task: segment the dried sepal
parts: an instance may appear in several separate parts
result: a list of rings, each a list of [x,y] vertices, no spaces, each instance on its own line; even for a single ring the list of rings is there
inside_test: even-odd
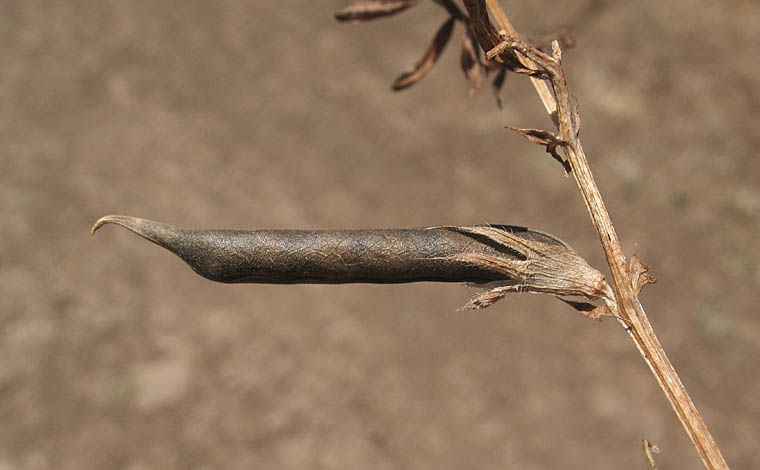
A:
[[[548,131],[536,129],[524,129],[507,126],[506,128],[519,133],[532,142],[545,146],[547,153],[551,154],[553,158],[562,164],[565,172],[569,174],[571,170],[569,162],[561,157],[557,150],[558,147],[567,145],[567,143],[554,134]]]
[[[433,67],[443,51],[451,35],[456,19],[451,17],[439,28],[433,40],[425,52],[422,58],[409,71],[405,72],[394,81],[392,88],[395,92],[408,87],[414,84],[418,81]]]
[[[504,297],[511,292],[519,292],[518,286],[504,286],[491,289],[474,297],[466,304],[458,310],[474,310],[486,308],[492,305]]]
[[[565,243],[549,234],[512,226],[464,226],[460,227],[444,227],[469,236],[482,243],[487,243],[504,254],[497,257],[489,254],[472,252],[453,255],[451,259],[503,274],[510,281],[502,283],[475,297],[462,309],[478,309],[488,307],[509,293],[521,292],[553,295],[565,301],[588,316],[597,319],[605,314],[615,316],[614,294],[601,273],[589,265],[583,257]],[[586,302],[566,301],[564,297],[581,297],[590,301],[601,301],[605,304],[598,307]],[[480,286],[489,288],[493,284]]]
[[[359,0],[333,14],[338,21],[349,22],[362,22],[393,15],[401,12],[417,4],[419,0]]]
[[[631,258],[629,264],[629,269],[630,269],[632,285],[636,293],[639,294],[644,287],[649,284],[653,284],[657,282],[657,278],[649,273],[651,266],[645,263],[634,253]]]
[[[472,31],[468,27],[462,37],[462,49],[460,57],[460,65],[468,81],[469,89],[471,94],[480,87],[485,79],[486,71],[485,67],[481,61],[479,49],[476,44]]]

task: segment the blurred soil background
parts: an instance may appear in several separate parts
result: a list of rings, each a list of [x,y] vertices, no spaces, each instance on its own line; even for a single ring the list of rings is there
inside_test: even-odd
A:
[[[345,228],[487,223],[523,224],[561,236],[600,268],[606,263],[573,181],[538,147],[502,128],[550,126],[527,79],[512,75],[506,81],[501,112],[487,86],[470,98],[459,64],[461,29],[457,29],[440,63],[421,83],[399,94],[390,92],[391,81],[420,57],[446,13],[427,0],[400,16],[363,25],[336,24],[331,15],[347,1],[310,1],[5,0],[0,3],[0,359],[0,469],[608,469],[644,469],[640,440],[646,436],[662,449],[660,468],[701,468],[691,444],[628,336],[615,321],[593,322],[555,300],[533,295],[513,296],[482,312],[456,312],[475,291],[460,285],[322,286],[221,285],[199,278],[176,257],[112,225],[90,238],[89,227],[102,214],[127,214],[195,228]],[[579,45],[564,54],[570,86],[581,105],[583,141],[625,249],[651,264],[659,282],[645,290],[642,299],[660,338],[731,466],[736,469],[756,466],[760,431],[760,293],[760,158],[760,3],[753,1],[644,0],[639,2],[533,0],[503,3],[519,31],[529,35],[571,30]]]

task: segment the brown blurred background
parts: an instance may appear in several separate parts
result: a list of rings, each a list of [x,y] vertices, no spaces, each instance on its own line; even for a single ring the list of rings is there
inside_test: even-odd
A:
[[[237,468],[288,469],[644,469],[640,438],[647,437],[661,447],[660,468],[701,468],[694,450],[630,339],[615,321],[591,322],[550,297],[515,295],[485,311],[456,312],[474,291],[459,285],[345,286],[221,285],[197,277],[177,258],[123,230],[108,226],[92,239],[87,231],[98,216],[113,213],[146,217],[186,227],[283,228],[394,227],[492,222],[525,225],[557,234],[602,268],[605,262],[575,185],[543,151],[502,126],[548,127],[548,121],[526,78],[509,76],[503,93],[504,109],[499,111],[487,86],[470,98],[458,64],[461,28],[431,75],[399,95],[389,91],[394,78],[417,60],[446,13],[428,1],[397,17],[362,25],[337,25],[331,15],[347,1],[310,1],[5,0],[0,3],[0,305],[0,469],[187,469]],[[565,29],[574,32],[579,45],[564,56],[570,85],[581,105],[583,141],[627,254],[636,250],[660,279],[642,298],[665,347],[733,469],[753,467],[760,423],[759,338],[760,132],[760,4],[753,1],[503,1],[519,31],[539,35]]]

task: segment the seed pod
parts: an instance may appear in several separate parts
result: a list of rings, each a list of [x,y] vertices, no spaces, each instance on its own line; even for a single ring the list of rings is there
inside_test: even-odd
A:
[[[471,253],[516,259],[518,254],[478,240],[474,237],[441,227],[406,229],[313,230],[187,230],[149,220],[122,216],[107,216],[98,221],[92,231],[108,223],[118,224],[178,255],[200,275],[214,281],[232,283],[403,283],[423,281],[482,283],[507,280],[504,274],[451,258],[456,255]],[[527,237],[531,232],[511,226],[511,230],[522,230]]]
[[[227,283],[271,283],[275,284],[316,283],[336,284],[349,283],[403,283],[427,281],[494,284],[498,287],[472,300],[468,308],[480,308],[490,305],[508,292],[534,292],[585,297],[594,300],[604,297],[609,291],[602,274],[589,266],[577,252],[551,235],[521,227],[504,225],[427,227],[408,229],[303,230],[190,230],[140,218],[112,215],[99,219],[92,229],[93,233],[105,224],[117,224],[173,252],[191,266],[196,273],[210,280]]]

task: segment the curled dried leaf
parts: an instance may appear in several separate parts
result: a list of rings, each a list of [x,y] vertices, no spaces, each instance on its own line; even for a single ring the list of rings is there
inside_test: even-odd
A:
[[[545,146],[547,153],[551,154],[553,158],[562,164],[565,171],[569,174],[571,170],[569,162],[561,157],[557,151],[558,147],[567,145],[567,142],[562,140],[554,134],[548,131],[536,129],[521,129],[507,126],[507,128],[516,132],[522,135],[532,142]]]
[[[415,0],[358,0],[347,7],[334,13],[335,18],[339,21],[348,22],[362,22],[393,15],[405,10],[415,5],[419,1]]]
[[[480,87],[485,79],[486,71],[484,66],[481,61],[479,49],[476,45],[472,31],[468,27],[462,38],[462,50],[460,58],[460,64],[465,75],[468,80],[470,94]]]
[[[416,63],[412,69],[404,73],[395,80],[392,87],[393,91],[398,91],[408,87],[414,84],[418,81],[434,66],[444,49],[451,35],[456,19],[451,17],[440,27],[431,43],[422,58]]]

